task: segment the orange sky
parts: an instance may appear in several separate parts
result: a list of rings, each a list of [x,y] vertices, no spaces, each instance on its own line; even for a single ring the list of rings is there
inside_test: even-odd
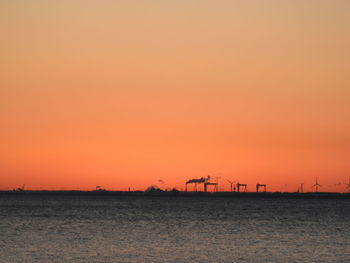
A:
[[[108,189],[143,189],[152,184],[157,184],[162,187],[182,187],[185,180],[209,175],[220,176],[221,187],[229,188],[226,178],[249,184],[250,191],[257,182],[268,184],[268,190],[295,191],[298,184],[304,182],[308,191],[317,175],[324,191],[344,191],[346,187],[336,184],[348,181],[350,172],[350,2],[345,0],[329,0],[291,1],[271,0],[211,1],[207,0],[93,1],[1,0],[0,5],[0,156],[0,189],[12,189],[24,184],[31,189],[91,189],[98,185]]]

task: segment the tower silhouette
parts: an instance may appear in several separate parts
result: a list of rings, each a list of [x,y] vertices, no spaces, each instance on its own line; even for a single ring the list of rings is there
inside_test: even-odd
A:
[[[230,191],[233,192],[233,185],[235,182],[236,181],[231,181],[227,179],[226,178],[227,181],[230,185]]]
[[[304,183],[301,183],[299,188],[298,189],[300,193],[303,193],[304,192],[303,187],[304,189],[303,185],[304,187]]]
[[[318,192],[318,187],[322,187],[321,186],[318,182],[318,178],[316,176],[316,181],[314,185],[311,187],[315,187],[315,192]]]

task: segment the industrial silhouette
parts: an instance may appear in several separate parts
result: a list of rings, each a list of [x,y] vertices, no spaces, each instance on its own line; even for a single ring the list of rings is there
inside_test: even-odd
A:
[[[207,192],[208,188],[209,185],[213,185],[214,187],[214,191],[217,192],[218,192],[218,183],[216,182],[217,183],[213,182],[214,183],[210,182],[205,182],[204,185],[204,192]]]
[[[197,184],[200,183],[204,183],[207,179],[203,177],[202,177],[198,179],[192,179],[188,180],[185,184],[185,190],[187,193],[187,185],[190,184],[194,184],[195,186],[195,190],[197,193]]]
[[[228,192],[223,189],[223,188],[219,190],[219,176],[213,177],[209,175],[207,177],[203,177],[199,178],[191,179],[185,182],[185,192],[189,191],[188,190],[188,185],[193,183],[194,187],[190,191],[198,192],[198,191],[206,193],[210,190],[215,193],[220,192],[227,194]],[[138,190],[133,190],[132,192],[130,187],[121,192],[137,193],[144,192],[155,193],[166,192],[171,193],[180,192],[182,191],[175,188],[165,188],[163,189],[153,184],[144,191]],[[230,186],[229,192],[234,193],[244,193],[248,192],[248,184],[240,183],[237,181],[226,179]],[[267,184],[256,183],[255,192],[260,194],[267,193]],[[32,191],[41,191],[45,192],[49,190],[31,190],[25,189],[25,185],[23,185],[10,191],[15,192],[19,192],[28,193]],[[318,177],[315,177],[315,183],[310,187],[314,188],[314,192],[318,194],[320,187],[324,187],[318,182]],[[117,192],[114,190],[107,190],[98,185],[91,191],[96,192],[106,192],[106,194],[110,192]],[[349,181],[343,183],[339,182],[333,186],[338,186],[345,185],[345,192],[350,192],[350,176]],[[298,187],[294,193],[303,193],[308,194],[308,192],[304,192],[304,183],[300,183]],[[203,188],[199,189],[197,185],[203,185]],[[158,182],[164,184],[163,180],[159,179]],[[71,191],[85,191],[83,190],[68,190]],[[274,193],[282,193],[277,191]],[[267,194],[273,193],[272,191]],[[325,192],[320,194],[326,194]]]
[[[318,179],[316,176],[316,181],[314,185],[311,187],[315,187],[315,192],[318,192],[318,187],[323,187],[318,183]]]
[[[236,187],[234,185],[235,181],[231,181],[227,179],[226,178],[227,181],[230,185],[230,190],[232,193],[234,189],[234,193],[236,191]]]
[[[247,184],[243,184],[237,183],[237,192],[240,192],[240,188],[243,187],[244,188],[244,192],[247,192]]]
[[[95,187],[95,191],[106,191],[106,189],[100,188],[102,187],[98,185]]]
[[[197,186],[199,184],[203,184],[204,186],[204,192],[207,192],[208,188],[208,186],[213,185],[214,187],[214,191],[217,192],[218,192],[218,177],[214,178],[216,179],[216,182],[211,182],[211,176],[209,175],[208,174],[207,178],[202,177],[198,179],[192,179],[188,180],[185,184],[185,190],[187,193],[187,185],[190,184],[194,184],[196,193],[198,191]]]
[[[256,186],[256,192],[259,192],[259,190],[262,186],[263,189],[263,192],[266,192],[266,184],[259,184],[259,182]]]

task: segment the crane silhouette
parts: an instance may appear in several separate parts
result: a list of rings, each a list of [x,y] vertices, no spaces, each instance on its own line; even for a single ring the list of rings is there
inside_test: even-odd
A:
[[[243,187],[245,192],[247,192],[247,184],[245,184],[237,183],[237,192],[240,192],[240,188]]]
[[[316,176],[316,181],[314,185],[311,187],[315,187],[315,192],[318,192],[318,187],[323,187],[318,183],[318,179]]]
[[[259,184],[259,182],[256,186],[256,192],[259,192],[259,189],[262,188],[263,188],[263,192],[266,192],[266,184]]]

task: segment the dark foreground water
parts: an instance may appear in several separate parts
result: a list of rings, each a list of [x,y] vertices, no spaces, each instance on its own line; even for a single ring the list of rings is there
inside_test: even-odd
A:
[[[192,197],[137,197],[105,196],[51,196],[1,195],[0,200],[0,262],[77,262],[206,262],[339,262],[350,263],[350,200],[268,199],[260,199]]]

